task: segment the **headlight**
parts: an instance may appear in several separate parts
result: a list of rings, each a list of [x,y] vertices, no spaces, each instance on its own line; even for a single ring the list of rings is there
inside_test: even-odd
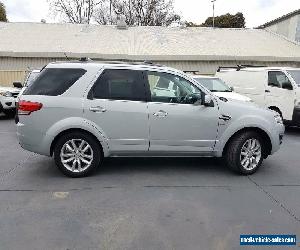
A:
[[[12,97],[12,93],[8,91],[4,92],[0,92],[0,96],[1,95],[5,97]]]
[[[283,124],[283,120],[281,116],[280,115],[276,115],[274,116],[276,123],[281,124]]]

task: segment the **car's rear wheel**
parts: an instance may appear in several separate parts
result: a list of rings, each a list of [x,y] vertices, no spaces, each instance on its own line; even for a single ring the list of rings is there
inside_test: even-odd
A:
[[[54,156],[56,164],[61,171],[66,175],[70,177],[83,177],[89,175],[95,168],[99,166],[102,156],[101,149],[99,145],[96,140],[90,135],[86,133],[76,132],[72,132],[61,136],[57,142],[54,149]]]
[[[225,153],[225,159],[228,167],[235,171],[245,175],[254,174],[252,173],[256,172],[261,165],[263,161],[263,152],[264,148],[263,145],[263,141],[260,135],[253,131],[248,131],[237,135],[230,141]]]

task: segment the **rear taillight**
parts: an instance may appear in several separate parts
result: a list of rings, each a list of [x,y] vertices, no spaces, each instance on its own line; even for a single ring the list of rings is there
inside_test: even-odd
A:
[[[33,112],[40,110],[42,107],[43,106],[42,103],[26,101],[22,100],[20,100],[18,104],[18,115],[28,115],[32,113]]]

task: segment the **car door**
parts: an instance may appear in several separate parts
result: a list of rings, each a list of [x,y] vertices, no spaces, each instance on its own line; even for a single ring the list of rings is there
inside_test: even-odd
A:
[[[92,121],[99,126],[108,140],[109,146],[111,153],[134,152],[141,152],[148,151],[149,147],[149,136],[148,117],[147,104],[145,100],[145,86],[142,72],[138,70],[120,69],[105,69],[96,81],[89,93],[88,98],[84,104],[84,112],[87,119]]]
[[[205,154],[210,153],[213,149],[217,136],[219,112],[217,104],[212,107],[206,107],[199,104],[193,104],[190,97],[197,96],[201,96],[201,91],[193,84],[182,77],[167,73],[159,72],[145,71],[145,79],[148,81],[150,102],[148,103],[150,128],[150,147],[149,151],[153,153],[168,154],[173,152],[177,154],[201,153]],[[175,97],[161,93],[155,92],[156,85],[162,82],[171,82],[175,91]]]
[[[294,108],[295,96],[295,91],[292,84],[289,79],[284,72],[280,71],[269,71],[268,74],[268,85],[266,89],[266,94],[265,98],[267,107],[275,107],[279,108],[282,113],[284,119],[289,120],[293,119],[292,118]]]

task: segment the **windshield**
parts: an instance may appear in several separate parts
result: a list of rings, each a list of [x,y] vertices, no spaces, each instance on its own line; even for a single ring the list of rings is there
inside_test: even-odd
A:
[[[215,78],[193,78],[201,84],[208,89],[213,92],[232,92],[232,91],[221,79]]]
[[[298,86],[300,86],[300,70],[288,70],[288,72],[292,77]]]

